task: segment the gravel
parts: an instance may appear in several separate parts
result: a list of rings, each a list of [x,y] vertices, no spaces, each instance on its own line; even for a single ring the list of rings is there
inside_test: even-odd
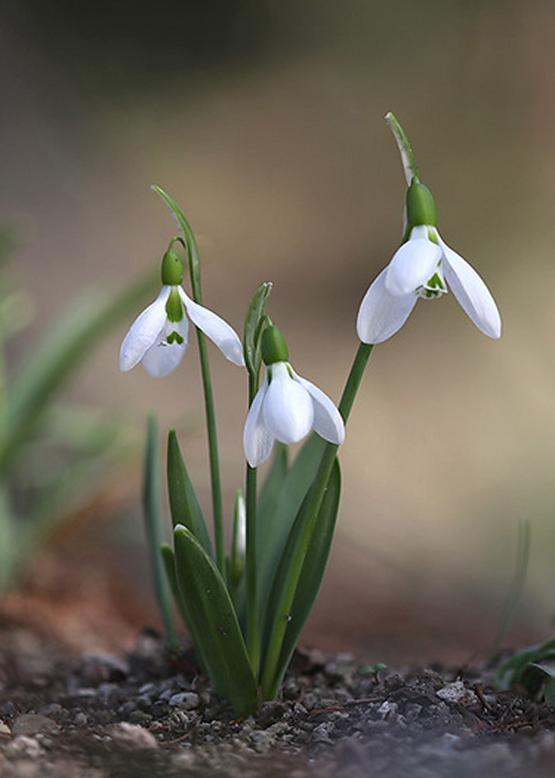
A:
[[[52,654],[49,671],[42,656],[39,685],[35,681],[32,662],[28,671],[23,664],[4,689],[0,727],[0,775],[12,778],[138,776],[223,776],[247,778],[288,774],[290,778],[370,778],[379,777],[444,778],[550,776],[555,755],[555,709],[508,692],[496,692],[491,685],[492,668],[483,667],[461,674],[456,668],[399,668],[393,671],[360,664],[346,654],[328,658],[317,652],[297,652],[280,700],[264,703],[257,714],[240,722],[214,695],[206,678],[198,674],[190,649],[177,658],[168,658],[154,632],[141,633],[134,651],[122,658],[100,655],[72,659]]]

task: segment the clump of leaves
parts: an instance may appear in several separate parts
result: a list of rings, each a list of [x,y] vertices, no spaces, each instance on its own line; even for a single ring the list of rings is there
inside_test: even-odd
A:
[[[58,399],[61,392],[98,343],[152,291],[155,277],[152,272],[116,295],[91,289],[71,302],[58,321],[25,353],[21,366],[14,367],[5,357],[13,337],[26,329],[32,323],[34,311],[31,301],[8,280],[5,268],[8,255],[17,244],[6,230],[0,230],[0,591],[20,585],[35,552],[59,523],[80,504],[91,496],[128,448],[122,424],[95,411],[61,404]]]
[[[545,699],[550,705],[555,705],[555,638],[551,638],[542,643],[528,647],[519,651],[501,665],[496,676],[497,683],[501,689],[512,689],[523,692],[537,699]]]

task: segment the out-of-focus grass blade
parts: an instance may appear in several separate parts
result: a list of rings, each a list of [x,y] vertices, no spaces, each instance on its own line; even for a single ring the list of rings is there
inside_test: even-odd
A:
[[[257,289],[250,300],[245,320],[243,341],[245,362],[248,370],[251,374],[258,375],[261,363],[261,358],[259,346],[261,331],[261,325],[264,314],[266,301],[271,291],[272,286],[272,282],[263,282]]]
[[[517,550],[513,576],[499,620],[498,629],[490,650],[490,655],[495,656],[498,652],[505,637],[512,620],[523,591],[526,579],[530,554],[531,532],[530,522],[526,520],[520,520],[518,527]]]
[[[314,532],[306,555],[291,610],[288,616],[288,624],[272,690],[264,690],[266,698],[272,698],[281,684],[304,625],[318,593],[325,570],[334,533],[340,497],[341,483],[339,463],[335,460],[327,489],[317,519]],[[272,632],[275,619],[283,617],[275,611],[282,590],[287,584],[292,556],[306,520],[306,511],[307,497],[301,507],[286,543],[276,575],[267,612],[268,616],[265,627],[266,640]]]
[[[214,563],[191,532],[184,525],[174,528],[175,556],[175,568],[178,588],[186,607],[193,630],[193,636],[205,667],[218,693],[225,699],[229,700],[237,715],[246,716],[255,711],[257,699],[256,685],[235,611],[224,581]]]
[[[175,430],[170,430],[168,437],[167,462],[167,474],[170,506],[173,526],[181,524],[187,527],[202,545],[207,553],[212,556],[211,542],[202,511],[186,468],[180,449]]]
[[[13,463],[18,453],[21,443],[27,438],[47,407],[52,397],[90,353],[92,349],[112,328],[131,313],[136,311],[147,295],[155,289],[155,274],[150,272],[136,283],[115,297],[89,293],[70,308],[58,323],[34,349],[28,362],[19,373],[9,390],[4,439],[0,445],[0,473]]]
[[[257,529],[257,567],[259,579],[259,613],[261,622],[265,616],[267,603],[278,565],[293,524],[308,491],[316,475],[326,443],[318,435],[312,435],[303,446],[287,472],[272,510],[266,509],[260,518],[261,529]]]
[[[147,434],[144,473],[144,490],[143,499],[146,536],[150,554],[154,588],[164,626],[167,645],[172,649],[177,649],[178,645],[173,619],[170,593],[163,566],[163,561],[160,549],[161,543],[161,495],[159,471],[159,461],[158,432],[156,421],[153,416],[149,416],[147,424]]]

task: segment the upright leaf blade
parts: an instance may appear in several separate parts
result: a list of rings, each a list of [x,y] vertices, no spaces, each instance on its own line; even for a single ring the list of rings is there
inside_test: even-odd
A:
[[[157,438],[158,432],[156,421],[153,416],[149,416],[147,426],[147,434],[144,469],[144,488],[143,499],[145,528],[151,563],[154,588],[162,619],[167,643],[174,650],[177,646],[177,640],[173,618],[170,594],[163,568],[163,562],[160,549],[161,542],[160,491],[158,444]]]
[[[257,552],[259,583],[259,613],[263,618],[276,571],[292,526],[309,489],[316,475],[326,443],[318,435],[313,435],[306,441],[286,474],[273,509],[260,516],[257,532],[258,545]]]
[[[218,693],[231,703],[237,715],[246,716],[255,710],[257,702],[256,682],[249,661],[244,641],[233,605],[223,579],[214,563],[191,532],[185,526],[177,526],[174,531],[175,553],[175,567],[178,589],[186,605],[193,629],[193,635],[207,671]]]
[[[277,505],[278,500],[288,469],[288,459],[287,446],[281,443],[276,443],[274,449],[274,453],[271,465],[260,491],[257,509],[257,530],[261,532],[264,538],[266,529],[269,522]]]
[[[263,282],[257,289],[250,300],[245,320],[243,341],[245,362],[248,370],[251,374],[258,375],[260,367],[261,360],[259,348],[259,342],[261,331],[261,322],[264,315],[265,305],[272,288],[272,282]]]
[[[203,514],[183,459],[175,430],[170,430],[168,437],[167,458],[167,475],[170,507],[173,526],[180,524],[188,527],[210,556],[212,556],[212,546]]]
[[[281,683],[301,633],[318,593],[325,570],[333,538],[340,498],[341,480],[339,462],[335,460],[328,486],[319,512],[315,529],[307,552],[289,616],[287,629],[282,647],[273,689],[269,696],[274,695]],[[265,627],[266,640],[272,632],[274,620],[281,617],[275,610],[282,590],[286,584],[292,557],[306,518],[306,498],[299,511],[286,543],[275,578],[267,612],[268,616]]]

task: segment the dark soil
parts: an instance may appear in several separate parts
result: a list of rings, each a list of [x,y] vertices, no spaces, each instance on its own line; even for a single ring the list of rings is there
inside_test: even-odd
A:
[[[2,636],[0,655],[0,775],[7,778],[43,778],[71,776],[86,778],[161,776],[269,776],[287,774],[291,778],[306,776],[353,778],[360,776],[402,778],[555,776],[555,709],[510,692],[496,692],[491,685],[492,669],[464,670],[443,667],[383,669],[362,665],[344,654],[328,658],[315,652],[298,652],[279,701],[264,704],[257,716],[240,722],[215,698],[206,679],[199,675],[190,651],[175,659],[167,658],[155,632],[143,631],[132,653],[123,658],[105,655],[68,658],[27,630],[13,628]]]

